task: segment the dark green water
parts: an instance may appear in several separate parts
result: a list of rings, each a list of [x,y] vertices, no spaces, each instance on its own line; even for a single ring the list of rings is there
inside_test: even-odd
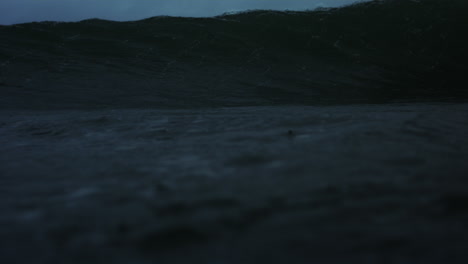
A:
[[[76,23],[45,22],[0,27],[0,78],[1,92],[0,107],[12,109],[115,108],[192,108],[224,106],[345,104],[362,103],[441,101],[467,101],[464,75],[467,70],[468,23],[466,2],[457,0],[429,0],[417,1],[393,0],[357,4],[343,8],[305,12],[256,11],[212,18],[187,18],[157,17],[135,22],[117,22],[98,20],[88,20]]]

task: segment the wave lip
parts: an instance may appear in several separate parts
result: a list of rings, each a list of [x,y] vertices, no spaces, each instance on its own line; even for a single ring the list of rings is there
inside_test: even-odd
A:
[[[462,85],[468,57],[466,52],[468,27],[468,4],[461,0],[423,0],[419,1],[387,0],[361,3],[345,7],[303,12],[253,11],[206,18],[157,17],[133,22],[117,22],[93,19],[74,23],[43,22],[0,27],[0,84],[2,92],[0,102],[1,108],[29,108],[174,107],[192,108],[197,107],[289,104],[327,104],[372,103],[403,101],[467,100],[468,93]]]

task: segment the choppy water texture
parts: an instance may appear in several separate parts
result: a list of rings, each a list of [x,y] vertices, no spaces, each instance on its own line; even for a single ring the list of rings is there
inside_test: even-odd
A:
[[[388,0],[357,4],[349,7],[311,12],[285,12],[259,11],[209,18],[183,18],[157,17],[135,22],[117,22],[98,20],[88,20],[77,23],[44,22],[0,27],[0,108],[41,109],[158,107],[168,108],[181,107],[188,108],[218,106],[251,106],[256,105],[370,103],[412,101],[467,100],[466,84],[468,33],[468,6],[465,0]]]
[[[468,244],[468,177],[468,104],[413,104],[409,105],[370,105],[311,107],[270,107],[224,108],[209,110],[134,110],[32,112],[4,111],[0,113],[0,161],[1,183],[0,250],[5,263],[285,263],[466,263]]]
[[[312,12],[280,12],[258,11],[207,18],[181,18],[159,17],[133,22],[90,20],[74,23],[34,23],[0,27],[0,262],[5,263],[159,263],[163,264],[192,263],[308,263],[468,263],[468,111],[466,83],[468,35],[467,1],[455,0],[386,0]]]

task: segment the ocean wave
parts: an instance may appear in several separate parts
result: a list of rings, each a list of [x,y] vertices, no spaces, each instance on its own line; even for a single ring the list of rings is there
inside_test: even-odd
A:
[[[0,85],[1,89],[0,108],[131,108],[138,107],[161,108],[185,108],[290,104],[313,105],[322,104],[377,103],[401,101],[418,101],[467,100],[468,93],[463,84],[467,66],[468,4],[461,0],[423,0],[419,1],[385,0],[361,3],[339,8],[300,12],[258,10],[207,18],[155,17],[139,21],[117,22],[94,19],[74,23],[40,22],[0,27]]]

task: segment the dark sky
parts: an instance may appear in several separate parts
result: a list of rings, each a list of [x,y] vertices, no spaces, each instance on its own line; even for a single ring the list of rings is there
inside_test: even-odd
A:
[[[135,20],[160,15],[183,16],[212,16],[226,12],[253,9],[282,9],[296,10],[313,9],[320,6],[326,7],[337,6],[356,2],[356,0],[0,0],[0,24],[10,24],[35,21],[51,20],[56,21],[75,21],[90,18],[98,18],[116,20]]]

